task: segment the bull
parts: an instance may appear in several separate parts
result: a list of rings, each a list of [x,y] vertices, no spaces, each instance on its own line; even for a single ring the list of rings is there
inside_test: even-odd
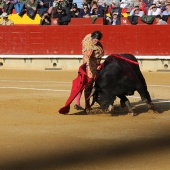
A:
[[[149,109],[155,110],[152,102],[151,99],[149,92],[148,93],[146,82],[140,70],[138,62],[136,58],[131,54],[112,54],[107,57],[103,63],[101,72],[98,75],[95,81],[95,85],[94,86],[91,94],[90,97],[93,96],[92,106],[96,101],[98,103],[103,111],[111,111],[114,100],[118,97],[120,98],[120,102],[122,107],[127,106],[130,114],[131,112],[134,116],[134,114],[129,101],[127,97],[125,96],[129,95],[133,95],[136,90],[139,94],[143,102],[147,103]]]

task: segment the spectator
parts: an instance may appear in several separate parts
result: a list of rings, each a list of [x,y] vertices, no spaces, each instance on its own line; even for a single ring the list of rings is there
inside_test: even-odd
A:
[[[163,8],[161,7],[165,5],[165,1],[163,0],[154,0],[153,3],[154,5],[155,3],[157,7],[161,8]]]
[[[149,15],[154,16],[162,14],[161,13],[161,9],[156,7],[156,4],[152,4],[149,8],[148,12],[148,16],[151,16]]]
[[[4,0],[0,0],[0,16],[3,12],[4,4]]]
[[[14,22],[13,21],[8,19],[8,14],[5,12],[3,12],[1,16],[1,18],[2,18],[4,19],[0,21],[0,25],[14,25]]]
[[[129,0],[122,0],[120,3],[120,8],[127,8],[131,5],[130,4]]]
[[[120,17],[118,14],[119,13],[113,12],[111,17],[107,17],[106,19],[108,20],[108,25],[120,25],[121,24]]]
[[[147,14],[147,10],[146,3],[143,1],[139,3],[139,7],[141,11],[143,11],[146,16]]]
[[[147,10],[148,9],[150,9],[148,8],[152,5],[150,4],[153,4],[153,0],[141,0],[147,5],[145,6]]]
[[[108,6],[107,11],[110,15],[111,10],[117,7],[115,3],[113,2],[112,4]]]
[[[78,8],[80,8],[78,9],[82,8],[82,0],[73,0],[73,3],[76,3]]]
[[[100,8],[96,2],[93,2],[90,12],[91,19],[92,18],[96,17],[95,18],[99,17],[103,17],[104,16],[104,12],[103,12],[102,8]]]
[[[56,7],[53,9],[52,14],[52,18],[58,18],[58,22],[57,20],[58,24],[59,25],[68,25],[68,24],[70,21],[70,16],[67,15],[65,9],[62,8],[62,6],[58,6],[56,11]]]
[[[66,9],[65,10],[67,15],[71,17],[71,13],[72,5],[72,0],[67,0],[66,2],[66,6],[62,8]]]
[[[78,18],[78,17],[80,10],[77,6],[77,4],[75,3],[73,3],[72,8],[70,11],[70,14],[71,18]]]
[[[162,15],[164,16],[165,15],[169,15],[170,17],[170,3],[167,3],[165,6],[166,10],[163,11]]]
[[[64,9],[67,5],[67,2],[64,0],[57,0],[56,7],[60,6]]]
[[[80,9],[80,12],[78,17],[81,18],[90,18],[90,10],[87,3],[84,3],[83,5],[83,9]]]
[[[37,2],[38,4],[37,0],[27,0],[25,6],[27,9],[27,13],[28,17],[31,17],[29,18],[34,19],[37,11]]]
[[[60,18],[64,16],[67,16],[65,9],[64,10],[62,6],[56,6],[58,7],[54,7],[52,10],[52,18]]]
[[[51,19],[49,13],[45,11],[42,15],[42,17],[40,21],[40,25],[51,25]]]
[[[14,5],[15,4],[19,1],[17,0],[4,0],[4,13],[5,11],[8,15],[11,14],[13,9]]]
[[[167,22],[162,20],[161,15],[157,15],[155,18],[155,19],[157,23],[156,25],[167,25]]]
[[[42,16],[44,13],[44,12],[48,11],[48,9],[52,6],[51,1],[52,0],[39,0],[38,3],[37,9],[40,16],[41,18]]]
[[[140,10],[139,6],[136,6],[131,10],[130,15],[131,16],[137,16],[142,17],[144,15],[144,11]]]

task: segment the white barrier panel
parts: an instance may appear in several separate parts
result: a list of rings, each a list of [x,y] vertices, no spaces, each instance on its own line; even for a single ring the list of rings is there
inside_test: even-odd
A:
[[[84,56],[82,55],[0,55],[0,58],[8,58],[17,59],[32,58],[43,58],[43,59],[47,58],[47,59],[51,58],[66,59],[80,59]],[[169,59],[170,61],[170,56],[134,56],[138,59]],[[109,55],[106,55],[102,58],[105,58]]]

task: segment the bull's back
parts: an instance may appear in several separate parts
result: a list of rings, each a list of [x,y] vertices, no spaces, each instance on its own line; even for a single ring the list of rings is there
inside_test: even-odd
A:
[[[118,54],[121,56],[136,62],[138,62],[135,56],[131,54]]]
[[[135,82],[137,81],[138,77],[136,73],[140,72],[139,69],[138,65],[123,59],[123,57],[124,57],[129,60],[131,60],[137,62],[137,59],[131,54],[114,54],[117,56],[111,55],[109,55],[105,60],[103,64],[102,70],[98,77],[96,81],[96,85],[98,85],[103,88],[107,87],[108,88],[112,88],[116,91],[118,92],[120,89],[120,84],[122,87],[122,93],[127,90],[131,90],[134,89]],[[135,70],[137,69],[138,71]]]

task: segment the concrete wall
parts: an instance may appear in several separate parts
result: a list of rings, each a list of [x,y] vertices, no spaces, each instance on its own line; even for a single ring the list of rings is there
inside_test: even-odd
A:
[[[2,59],[1,57],[0,62],[0,69],[8,69],[35,70],[77,70],[78,68],[82,63],[82,59],[80,58],[69,58],[71,59],[65,58],[66,59],[60,58],[20,58],[22,59],[16,58],[8,58]],[[166,70],[170,70],[170,58],[169,60],[165,59],[138,59],[139,64],[142,71],[151,71]],[[105,59],[101,60],[104,61],[104,60]]]

